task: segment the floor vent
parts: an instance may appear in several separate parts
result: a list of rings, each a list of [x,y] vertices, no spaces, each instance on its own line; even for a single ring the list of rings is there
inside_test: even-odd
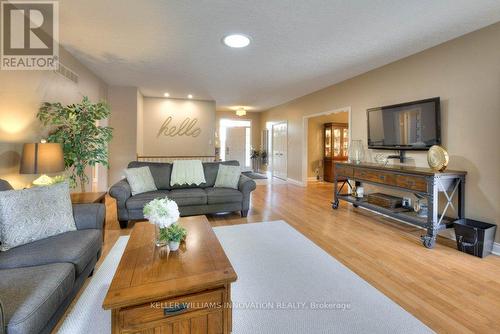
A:
[[[78,83],[79,77],[77,74],[61,63],[59,63],[59,68],[55,71],[59,74],[70,80],[75,83]]]

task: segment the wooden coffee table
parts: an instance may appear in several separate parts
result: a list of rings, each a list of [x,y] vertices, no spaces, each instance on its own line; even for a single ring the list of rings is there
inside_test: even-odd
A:
[[[153,225],[147,222],[136,223],[131,233],[129,241],[103,303],[103,308],[112,310],[112,333],[230,333],[232,325],[231,292],[230,285],[238,278],[209,223],[205,216],[181,218],[180,224],[188,230],[186,242],[182,244],[177,252],[169,252],[167,247],[159,248],[154,245],[155,234]]]

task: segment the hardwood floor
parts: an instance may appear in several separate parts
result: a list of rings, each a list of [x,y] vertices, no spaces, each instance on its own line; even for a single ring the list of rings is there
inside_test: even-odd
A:
[[[214,215],[207,217],[213,226],[240,224],[277,220],[283,220],[292,226],[435,331],[442,333],[491,333],[500,331],[500,257],[491,255],[483,260],[457,251],[453,241],[440,237],[434,250],[423,248],[419,238],[423,231],[415,227],[403,224],[342,203],[338,210],[332,210],[330,204],[334,186],[324,183],[310,183],[307,188],[284,184],[258,185],[252,196],[251,209],[247,218],[241,218],[238,214]],[[119,236],[129,234],[131,226],[123,231],[119,229],[113,199],[107,197],[107,226],[104,255],[108,252]]]

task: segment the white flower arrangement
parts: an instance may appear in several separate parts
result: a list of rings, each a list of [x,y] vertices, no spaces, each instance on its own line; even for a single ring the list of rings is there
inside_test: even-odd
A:
[[[167,228],[178,221],[180,216],[178,206],[175,201],[169,199],[166,197],[164,198],[158,198],[151,201],[145,205],[143,211],[144,217],[162,229]]]

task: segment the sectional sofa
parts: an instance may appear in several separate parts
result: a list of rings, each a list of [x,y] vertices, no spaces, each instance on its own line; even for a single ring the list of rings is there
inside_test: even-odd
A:
[[[79,204],[72,207],[77,230],[64,233],[0,252],[0,334],[50,333],[82,286],[86,278],[92,274],[96,263],[100,256],[102,247],[102,229],[105,216],[105,208],[103,204]],[[11,190],[11,186],[5,180],[0,180],[0,191]]]

